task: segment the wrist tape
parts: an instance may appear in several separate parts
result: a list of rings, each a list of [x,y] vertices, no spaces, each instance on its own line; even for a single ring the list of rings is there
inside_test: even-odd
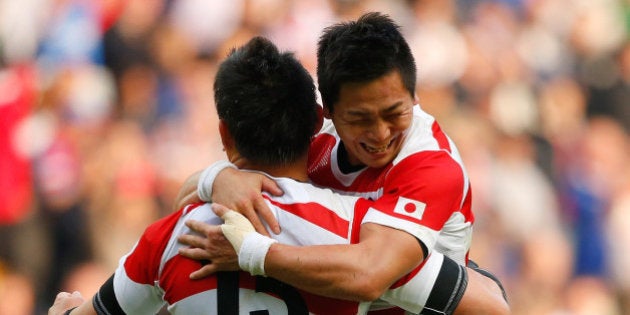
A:
[[[204,170],[202,172],[200,175],[197,187],[197,191],[199,198],[203,201],[207,202],[211,202],[212,188],[214,181],[219,173],[226,168],[230,167],[236,169],[236,166],[228,161],[222,160],[214,163]]]
[[[278,241],[257,233],[250,233],[246,235],[239,252],[238,255],[239,266],[244,270],[255,276],[260,275],[265,276],[265,271],[264,267],[265,263],[265,259],[271,245]]]

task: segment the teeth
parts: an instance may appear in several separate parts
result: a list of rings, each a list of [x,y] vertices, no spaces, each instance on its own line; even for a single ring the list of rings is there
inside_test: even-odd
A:
[[[389,143],[379,147],[374,147],[363,144],[363,146],[368,152],[373,153],[381,153],[386,151],[389,146],[390,146],[391,142]]]

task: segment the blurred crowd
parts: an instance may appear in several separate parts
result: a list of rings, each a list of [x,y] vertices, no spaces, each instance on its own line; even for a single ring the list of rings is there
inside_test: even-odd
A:
[[[385,11],[399,23],[415,54],[418,68],[418,94],[422,108],[434,115],[460,148],[471,178],[476,221],[470,257],[499,276],[505,283],[514,314],[593,314],[630,315],[630,0],[327,0],[0,0],[0,315],[44,314],[59,290],[80,291],[89,298],[114,269],[119,258],[127,252],[148,224],[171,211],[178,189],[188,175],[223,157],[211,88],[216,67],[229,50],[258,34],[270,37],[282,50],[291,50],[315,76],[317,39],[324,26],[354,18],[367,11]]]

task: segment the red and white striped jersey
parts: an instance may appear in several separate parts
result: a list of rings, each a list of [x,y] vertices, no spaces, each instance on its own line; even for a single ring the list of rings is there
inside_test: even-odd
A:
[[[358,171],[346,174],[339,169],[338,154],[340,139],[330,121],[326,121],[321,131],[310,146],[308,175],[315,184],[375,200],[369,209],[362,223],[371,222],[382,224],[389,222],[390,226],[408,231],[422,241],[429,251],[435,250],[449,257],[459,263],[465,265],[472,238],[472,225],[474,218],[471,208],[471,191],[467,174],[456,146],[441,129],[433,117],[423,111],[416,105],[414,110],[412,123],[406,134],[402,148],[396,159],[383,168],[364,168]]]
[[[258,310],[270,314],[355,314],[359,313],[359,303],[317,296],[300,290],[266,277],[253,277],[243,272],[222,273],[202,280],[190,280],[188,274],[200,268],[200,262],[177,255],[181,245],[177,241],[177,236],[191,232],[183,223],[191,219],[218,225],[223,221],[215,215],[208,204],[198,204],[188,206],[156,222],[148,227],[130,253],[121,259],[113,280],[114,293],[119,306],[128,314],[154,314],[166,304],[171,314],[252,314]],[[275,178],[285,193],[280,197],[265,197],[283,229],[281,234],[272,236],[282,243],[296,245],[347,244],[359,233],[359,223],[354,218],[359,218],[370,206],[371,202],[357,197],[343,196],[326,189],[284,178]],[[418,268],[396,284],[384,295],[383,300],[417,312],[422,309],[440,268],[442,256],[432,254],[424,264],[425,268]],[[374,314],[404,314],[400,308],[380,311]],[[390,221],[400,219],[393,217],[384,217],[385,224],[396,225]]]

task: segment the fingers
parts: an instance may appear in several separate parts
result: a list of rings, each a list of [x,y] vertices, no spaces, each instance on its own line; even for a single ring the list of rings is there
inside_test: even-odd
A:
[[[220,217],[225,220],[224,216],[230,211],[232,211],[232,210],[218,203],[214,203],[211,205],[211,209]]]
[[[178,236],[178,241],[182,244],[195,248],[205,248],[206,242],[206,238],[201,236],[186,234]]]
[[[266,236],[270,236],[269,233],[263,224],[260,218],[256,213],[255,211],[250,211],[244,214],[245,216],[250,222],[256,231]],[[266,205],[263,201],[262,204]]]
[[[222,218],[226,224],[238,226],[247,229],[252,225],[250,221],[243,215],[222,205],[214,203],[216,204],[212,204],[212,208],[214,212]],[[250,229],[253,230],[253,227]]]
[[[71,293],[67,292],[59,292],[56,296],[56,300],[59,300],[69,298],[83,298],[80,292],[79,291],[75,291]]]
[[[255,201],[255,207],[262,218],[268,224],[272,231],[276,234],[280,234],[281,230],[280,226],[277,221],[276,217],[275,217],[270,209],[264,199],[260,198]],[[270,236],[257,215],[254,214],[255,220],[250,219],[250,221],[255,228],[257,232],[258,232],[266,236]],[[257,223],[253,222],[257,220]]]
[[[201,268],[193,272],[189,275],[189,278],[193,280],[197,280],[205,278],[212,275],[218,271],[215,264],[210,263],[210,264],[205,265]]]
[[[63,314],[67,310],[80,305],[84,303],[84,300],[80,292],[75,291],[71,293],[67,292],[61,292],[57,294],[54,302],[52,306],[48,309],[48,314],[52,314],[54,315],[59,314]]]
[[[191,229],[193,231],[203,235],[209,235],[213,233],[213,232],[217,230],[212,228],[217,226],[213,225],[201,221],[193,220],[187,220],[185,223],[187,227]]]
[[[265,176],[263,176],[262,183],[262,191],[267,192],[275,196],[281,196],[284,194],[283,190],[279,187],[275,181]]]
[[[70,293],[66,292],[59,292],[56,296],[54,303],[55,301],[55,303],[59,302],[59,301],[70,297],[71,295]]]
[[[178,254],[179,254],[187,258],[188,258],[196,260],[212,260],[213,257],[204,249],[200,248],[181,248],[178,250]]]

